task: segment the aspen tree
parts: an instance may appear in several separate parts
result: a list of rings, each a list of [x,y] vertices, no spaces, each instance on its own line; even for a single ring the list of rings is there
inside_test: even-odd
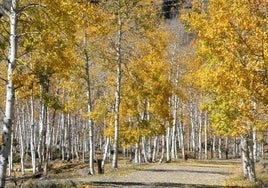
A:
[[[267,107],[267,31],[267,1],[245,1],[247,0],[232,1],[212,0],[207,4],[205,8],[199,6],[198,1],[194,1],[193,11],[185,15],[188,25],[192,32],[196,33],[198,37],[197,57],[197,61],[202,62],[196,80],[201,87],[212,99],[209,103],[210,120],[219,135],[232,136],[241,136],[243,154],[242,161],[244,168],[244,175],[251,183],[256,181],[253,145],[253,135],[255,130],[262,130],[267,128],[267,120],[262,117],[266,114],[256,112],[262,111],[261,109]],[[258,106],[255,111],[254,105]]]
[[[110,31],[110,26],[106,25],[108,19],[107,19],[110,15],[105,9],[100,2],[95,4],[90,3],[87,1],[80,1],[78,7],[76,10],[79,16],[77,24],[77,32],[76,40],[79,45],[76,47],[78,52],[78,67],[73,67],[72,76],[73,81],[73,86],[67,86],[68,90],[71,90],[72,95],[79,95],[79,101],[74,101],[78,99],[71,101],[77,106],[81,104],[83,111],[81,115],[87,119],[87,133],[83,131],[83,135],[88,137],[89,145],[87,144],[86,140],[82,140],[85,142],[84,146],[89,148],[89,174],[94,175],[95,172],[94,169],[95,145],[96,141],[94,136],[96,132],[96,125],[95,120],[99,120],[96,116],[98,110],[97,103],[92,101],[99,101],[100,96],[94,96],[98,92],[99,86],[105,82],[105,79],[100,76],[103,74],[99,68],[104,66],[100,64],[105,60],[97,56],[102,53],[103,53],[106,47],[105,45],[106,43],[102,41],[102,38],[107,37]],[[82,91],[73,91],[72,87],[77,87]],[[87,99],[85,105],[83,101],[84,97]],[[85,152],[86,147],[83,150],[83,160]],[[65,83],[68,85],[68,79]],[[75,81],[80,79],[80,82]],[[93,88],[98,88],[96,91]],[[105,92],[103,89],[101,92]],[[98,44],[102,42],[102,44]]]
[[[116,81],[115,100],[115,104],[114,111],[115,115],[114,130],[114,143],[113,147],[114,151],[112,165],[112,167],[115,171],[118,167],[118,162],[119,142],[119,133],[120,121],[119,123],[120,118],[119,114],[121,98],[121,90],[122,70],[121,68],[122,64],[122,31],[123,24],[122,15],[122,2],[119,0],[116,2],[118,7],[116,8],[118,9],[117,14],[117,19],[118,23],[117,27],[116,46],[116,65],[117,63],[116,70]]]
[[[131,109],[128,111],[120,110],[117,112],[118,105],[116,103],[120,100],[120,108],[126,107],[128,103],[129,96],[126,91],[131,88],[128,88],[128,78],[126,77],[128,73],[128,68],[140,53],[138,49],[135,41],[138,40],[142,41],[144,38],[144,33],[151,29],[152,23],[155,23],[155,14],[151,14],[151,10],[146,12],[146,7],[150,7],[142,1],[138,1],[120,0],[112,3],[106,2],[111,8],[107,11],[111,13],[113,20],[112,19],[113,24],[118,27],[112,29],[113,33],[113,41],[111,41],[112,51],[110,48],[108,51],[110,54],[110,58],[109,62],[111,62],[113,69],[112,77],[108,78],[114,81],[108,83],[115,87],[114,88],[114,106],[113,104],[114,121],[113,127],[110,126],[110,122],[106,131],[106,135],[115,138],[111,140],[115,145],[117,138],[116,133],[118,129],[116,128],[119,123],[120,125],[120,130],[123,125],[133,124],[138,125],[136,124],[145,125],[142,123],[146,121],[149,113],[145,110],[137,112],[137,109]],[[136,116],[139,116],[134,120],[133,116],[128,117],[128,112],[132,110],[140,114]],[[143,104],[151,109],[151,101],[144,98]],[[138,130],[134,132],[137,133],[137,137],[135,139],[136,142],[141,141],[140,140],[143,135],[140,135],[141,131]],[[125,140],[121,136],[130,130],[124,130],[118,132],[122,139],[119,140]],[[123,97],[118,97],[118,91],[120,91]],[[120,89],[118,85],[120,79]],[[122,62],[123,67],[119,66]],[[123,78],[119,79],[120,75]],[[118,117],[118,123],[116,122]],[[131,139],[124,137],[129,140]],[[114,148],[112,149],[116,152]],[[130,143],[125,142],[126,144]],[[116,156],[116,153],[113,155]],[[153,18],[152,20],[149,18]],[[139,52],[133,53],[137,51]],[[114,60],[112,64],[112,60]],[[131,102],[132,104],[133,98]],[[137,106],[133,107],[137,108]],[[132,94],[133,92],[129,93]]]
[[[9,52],[9,57],[7,61],[7,69],[6,92],[6,100],[5,115],[2,133],[2,138],[0,156],[0,187],[3,188],[5,187],[6,169],[7,169],[8,157],[10,153],[11,145],[11,133],[13,120],[14,116],[13,112],[15,96],[15,90],[13,82],[13,77],[14,69],[16,68],[17,60],[17,34],[18,4],[19,0],[13,0],[9,1],[4,1],[11,5],[7,11],[9,12],[10,32],[9,45],[10,43]]]

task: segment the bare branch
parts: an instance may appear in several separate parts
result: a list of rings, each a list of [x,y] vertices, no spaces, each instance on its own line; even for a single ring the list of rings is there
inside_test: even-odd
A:
[[[27,10],[28,9],[30,9],[34,7],[34,8],[38,7],[36,8],[44,8],[47,6],[40,4],[34,3],[30,3],[20,8],[20,11],[19,9],[18,14],[20,14]]]
[[[0,76],[0,80],[4,81],[6,84],[7,80],[1,77]]]

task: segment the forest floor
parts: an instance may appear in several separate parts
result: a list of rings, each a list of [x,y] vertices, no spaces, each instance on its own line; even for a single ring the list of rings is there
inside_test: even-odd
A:
[[[9,179],[7,187],[47,188],[51,187],[56,188],[69,188],[73,187],[82,188],[115,187],[128,187],[132,188],[153,187],[186,187],[188,188],[197,187],[263,187],[268,186],[268,182],[264,183],[262,180],[262,185],[258,184],[254,185],[248,183],[241,178],[241,164],[240,160],[190,160],[186,161],[180,160],[174,162],[161,164],[157,163],[144,164],[136,165],[131,163],[126,160],[120,160],[119,169],[116,171],[112,171],[110,164],[105,165],[105,174],[97,174],[93,176],[88,175],[88,164],[79,162],[67,163],[63,163],[60,161],[51,164],[48,175],[36,178],[20,179],[18,176],[16,181]],[[97,163],[95,167],[97,172]],[[265,180],[267,181],[267,176]]]
[[[96,187],[124,187],[122,186],[129,187],[223,187],[224,183],[229,177],[229,172],[228,165],[222,164],[219,166],[211,165],[205,164],[207,165],[188,163],[190,164],[182,163],[165,163],[161,164],[156,164],[152,165],[142,168],[138,169],[134,172],[127,174],[119,176],[111,176],[93,177],[89,180],[83,178],[74,180],[78,182],[83,182],[84,186],[88,180],[89,185]]]

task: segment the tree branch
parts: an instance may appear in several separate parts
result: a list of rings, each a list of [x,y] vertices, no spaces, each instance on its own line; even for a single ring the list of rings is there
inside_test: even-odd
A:
[[[18,14],[20,14],[27,10],[28,9],[35,7],[43,8],[47,7],[45,5],[34,3],[30,3],[22,7],[21,8],[18,12]]]
[[[7,83],[7,80],[1,77],[0,76],[0,80],[5,81],[3,82]]]

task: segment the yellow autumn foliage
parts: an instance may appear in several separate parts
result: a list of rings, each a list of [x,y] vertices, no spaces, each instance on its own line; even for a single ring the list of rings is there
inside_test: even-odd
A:
[[[232,1],[216,0],[210,0],[208,7],[200,7],[198,1],[194,1],[193,11],[184,15],[183,19],[188,25],[189,31],[194,32],[198,37],[196,45],[197,55],[196,60],[201,63],[200,67],[194,74],[198,85],[211,96],[210,106],[211,119],[216,129],[222,134],[236,135],[247,134],[254,128],[267,127],[267,111],[262,111],[268,103],[268,73],[267,75],[268,65],[267,57],[268,51],[268,36],[267,29],[268,21],[267,17],[268,5],[266,1],[256,1],[236,0]]]

